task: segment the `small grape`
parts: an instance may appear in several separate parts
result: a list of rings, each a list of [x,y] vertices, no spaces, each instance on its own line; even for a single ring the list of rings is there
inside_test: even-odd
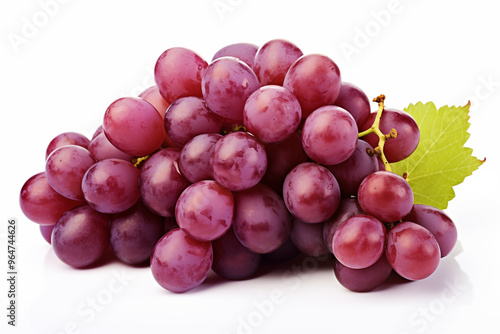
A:
[[[315,110],[323,106],[333,104],[336,100],[340,93],[341,83],[341,78],[340,71],[336,63],[327,56],[317,54],[303,55],[295,61],[288,70],[284,79],[283,86],[295,95],[299,101],[302,109],[302,117],[306,118]]]
[[[324,221],[334,214],[338,207],[340,202],[340,191],[338,183],[334,176],[325,167],[312,163],[307,162],[299,165],[292,169],[285,179],[283,187],[283,196],[286,206],[292,215],[303,222],[310,223],[319,223]]]
[[[212,62],[217,59],[223,57],[229,56],[230,57],[235,57],[247,64],[251,68],[253,68],[255,55],[258,49],[257,45],[249,43],[234,43],[236,44],[231,44],[224,47],[217,51],[212,58]]]
[[[431,275],[437,269],[441,255],[438,243],[430,231],[422,226],[412,222],[401,222],[394,227],[388,232],[386,254],[388,260],[393,269],[401,276],[409,280],[418,280],[423,279]]]
[[[413,206],[413,202],[414,198],[412,190],[410,186],[406,180],[397,174],[387,171],[377,171],[367,176],[362,182],[358,190],[358,199],[361,206],[366,213],[375,217],[384,222],[394,222],[399,220],[409,213]]]
[[[264,145],[251,135],[244,132],[235,132],[229,134],[218,140],[214,147],[211,157],[211,163],[210,161],[212,175],[217,182],[231,191],[239,191],[248,189],[260,182],[264,175],[267,167],[267,157]]]
[[[81,268],[89,266],[97,262],[103,255],[109,244],[109,229],[108,225],[109,219],[108,215],[96,211],[87,205],[83,205],[67,211],[59,220],[52,231],[51,241],[54,251],[57,257],[63,262],[75,268]]]
[[[213,250],[211,242],[195,240],[188,235],[181,229],[177,228],[169,232],[160,239],[154,248],[151,260],[151,270],[154,278],[162,288],[178,293],[189,291],[200,285],[207,277],[211,268],[213,260]]]
[[[332,243],[332,247],[333,253],[339,262],[348,267],[354,269],[361,269],[369,267],[379,260],[385,249],[386,228],[382,222],[375,218],[370,216],[361,214],[349,218],[340,225],[333,236]]]

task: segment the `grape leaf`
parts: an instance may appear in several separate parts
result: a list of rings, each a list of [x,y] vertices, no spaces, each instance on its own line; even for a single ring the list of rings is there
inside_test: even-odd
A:
[[[470,125],[469,120],[469,104],[462,107],[451,107],[445,106],[437,109],[433,102],[424,104],[420,102],[416,104],[410,104],[404,111],[413,116],[419,127],[420,133],[420,141],[418,147],[411,156],[404,160],[391,165],[392,171],[406,178],[414,192],[414,202],[420,204],[427,204],[443,210],[447,208],[449,201],[455,197],[453,187],[463,182],[465,178],[470,175],[484,162],[472,156],[472,148],[463,147],[470,135],[467,131]]]

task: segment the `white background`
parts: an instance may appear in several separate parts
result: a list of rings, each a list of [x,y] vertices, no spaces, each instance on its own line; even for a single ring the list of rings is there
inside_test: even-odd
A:
[[[0,332],[17,333],[135,333],[139,332],[194,333],[499,333],[498,241],[500,233],[498,214],[498,126],[500,99],[499,1],[314,1],[310,0],[100,1],[2,1],[0,10],[1,172],[1,229],[0,266],[6,274],[6,224],[9,217],[18,217],[18,326],[14,329],[6,324],[7,287],[5,278],[0,280]],[[248,42],[260,45],[273,38],[285,38],[295,43],[306,53],[323,53],[335,60],[341,70],[343,79],[361,86],[370,98],[384,92],[388,106],[402,109],[411,103],[432,101],[437,105],[463,105],[471,99],[471,138],[467,144],[478,158],[487,158],[487,162],[455,189],[456,195],[446,211],[454,220],[459,232],[459,244],[450,256],[442,260],[437,272],[423,281],[394,285],[372,293],[358,294],[347,291],[336,282],[329,264],[300,263],[292,274],[286,265],[256,279],[240,282],[224,282],[212,276],[199,288],[184,294],[173,294],[162,289],[154,280],[148,268],[132,268],[115,262],[93,270],[75,270],[61,263],[39,233],[38,226],[25,218],[18,206],[19,191],[25,180],[44,169],[45,147],[55,135],[67,131],[80,132],[90,137],[99,125],[106,107],[117,98],[136,94],[153,84],[152,71],[157,57],[167,48],[181,46],[193,49],[209,61],[217,50],[231,43]]]

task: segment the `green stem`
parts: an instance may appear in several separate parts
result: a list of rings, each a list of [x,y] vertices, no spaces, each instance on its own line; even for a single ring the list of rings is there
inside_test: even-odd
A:
[[[395,129],[391,129],[391,132],[388,134],[383,134],[380,128],[380,122],[382,114],[384,109],[384,105],[385,95],[380,95],[373,100],[374,102],[378,102],[379,109],[378,110],[374,122],[370,128],[358,134],[358,138],[363,137],[371,133],[375,133],[379,138],[378,146],[374,150],[375,154],[380,157],[385,167],[386,171],[391,171],[390,165],[384,153],[384,149],[385,143],[389,138],[394,138],[398,135]]]

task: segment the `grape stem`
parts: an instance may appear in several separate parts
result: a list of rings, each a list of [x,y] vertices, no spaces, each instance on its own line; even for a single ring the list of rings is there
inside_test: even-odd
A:
[[[148,155],[144,157],[139,157],[132,159],[132,163],[137,169],[141,164],[141,163],[145,162],[149,157],[149,155]]]
[[[379,138],[378,146],[374,149],[372,153],[380,157],[385,167],[385,171],[391,171],[390,163],[388,161],[384,153],[384,147],[385,143],[388,139],[397,137],[397,132],[394,128],[387,134],[383,134],[380,128],[380,122],[381,118],[384,108],[385,95],[382,94],[373,99],[373,102],[377,102],[379,107],[374,122],[370,128],[358,134],[358,138],[363,137],[371,133],[375,133]]]

